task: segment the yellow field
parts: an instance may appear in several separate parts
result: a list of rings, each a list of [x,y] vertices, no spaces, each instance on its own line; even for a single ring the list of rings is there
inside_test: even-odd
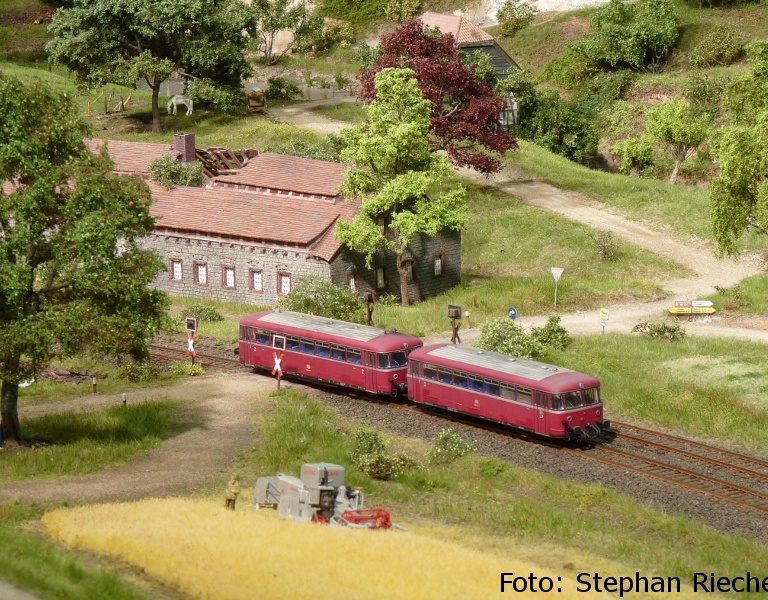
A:
[[[258,511],[243,505],[236,512],[226,511],[216,500],[157,499],[130,503],[99,505],[51,511],[42,520],[52,536],[71,547],[111,557],[143,569],[151,576],[193,597],[210,600],[315,599],[322,597],[366,599],[458,599],[487,598],[499,594],[500,572],[553,577],[556,586],[558,574],[528,563],[494,554],[479,552],[412,532],[350,530],[279,520],[271,510]],[[560,599],[576,598],[575,582],[563,578]],[[592,595],[579,593],[580,600]]]

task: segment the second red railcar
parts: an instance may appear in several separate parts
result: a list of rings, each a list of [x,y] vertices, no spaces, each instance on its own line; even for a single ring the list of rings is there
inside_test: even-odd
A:
[[[406,385],[408,354],[424,345],[419,338],[395,332],[389,332],[373,327],[289,311],[272,311],[254,314],[241,319],[239,349],[242,364],[272,371],[276,355],[281,357],[281,368],[285,374],[359,390],[378,395],[395,395],[405,392]]]
[[[501,423],[545,436],[583,441],[597,437],[604,431],[610,431],[610,423],[604,420],[599,381],[594,377],[557,366],[470,347],[447,345],[431,345],[412,352],[409,358],[408,395],[414,402],[431,405]]]

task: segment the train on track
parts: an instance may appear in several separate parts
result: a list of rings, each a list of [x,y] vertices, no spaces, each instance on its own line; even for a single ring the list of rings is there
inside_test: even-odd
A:
[[[406,396],[414,403],[428,405],[510,426],[546,437],[591,442],[610,430],[610,423],[604,419],[599,380],[588,375],[557,366],[470,347],[447,344],[424,346],[421,338],[368,326],[294,312],[269,311],[246,316],[240,321],[239,354],[241,363],[254,368],[272,371],[278,359],[281,371],[286,375],[376,395]]]

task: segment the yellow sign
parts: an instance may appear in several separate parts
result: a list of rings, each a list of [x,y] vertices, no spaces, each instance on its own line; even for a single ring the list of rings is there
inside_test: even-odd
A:
[[[604,308],[600,308],[600,319],[603,321],[607,321],[609,318],[609,313],[608,309]]]
[[[717,309],[710,307],[682,306],[676,306],[668,309],[668,313],[679,315],[704,314],[714,314]]]

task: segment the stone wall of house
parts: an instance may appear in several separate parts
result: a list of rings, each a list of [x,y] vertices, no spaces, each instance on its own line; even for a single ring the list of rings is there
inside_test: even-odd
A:
[[[254,244],[242,241],[156,232],[143,240],[143,247],[154,249],[162,258],[168,271],[162,272],[155,278],[154,287],[175,295],[267,306],[275,304],[278,298],[278,273],[289,274],[293,285],[302,275],[313,273],[330,278],[330,267],[327,262],[309,255],[301,250]],[[195,264],[207,264],[207,284],[196,282]],[[235,267],[235,287],[229,287],[224,285],[224,267]],[[263,291],[252,290],[251,271],[262,271]],[[182,278],[179,282],[171,278],[171,260],[181,260]]]
[[[420,300],[435,296],[448,290],[461,281],[461,233],[454,231],[444,231],[434,237],[420,236],[409,245],[413,259],[413,282],[409,286],[409,297],[411,301]],[[395,256],[390,254],[381,254],[374,259],[371,269],[367,267],[363,256],[344,248],[330,264],[330,274],[332,281],[338,285],[350,285],[350,280],[354,278],[355,288],[362,293],[368,290],[374,291],[377,296],[388,294],[400,296],[400,283]],[[377,286],[377,268],[384,268],[384,287]],[[442,274],[435,276],[435,259],[439,256],[442,260]]]

